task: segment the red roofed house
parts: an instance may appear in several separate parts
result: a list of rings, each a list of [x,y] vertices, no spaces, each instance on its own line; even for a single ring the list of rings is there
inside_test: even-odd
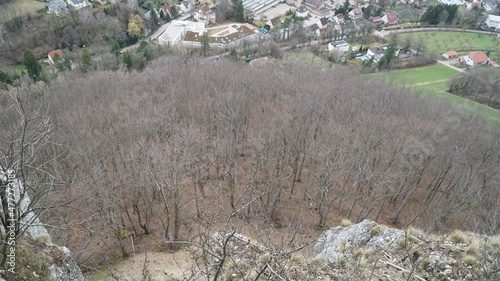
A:
[[[499,68],[500,66],[500,65],[498,65],[495,61],[489,60],[489,64],[493,67],[495,68]]]
[[[398,17],[397,18],[397,13],[394,12],[392,13],[387,14],[382,17],[382,21],[384,21],[384,23],[392,25],[397,23]]]
[[[56,62],[54,59],[55,54],[58,54],[59,58],[60,58],[58,62],[63,61],[64,59],[64,55],[60,49],[55,50],[50,52],[49,51],[48,58],[50,64],[55,64]]]
[[[363,17],[363,12],[361,8],[359,7],[357,8],[356,8],[350,11],[349,14],[350,18],[354,20],[359,19]]]
[[[166,17],[167,13],[172,19],[172,9],[174,6],[166,4],[167,5],[162,6],[161,9],[165,15]],[[179,9],[178,8],[174,8],[178,11],[176,12],[179,12]]]
[[[384,23],[380,17],[373,17],[370,19],[373,24],[377,25],[382,24]]]
[[[214,11],[212,11],[212,9],[206,6],[197,6],[194,14],[194,18],[199,22],[204,22],[205,24],[214,23],[216,22],[216,15]]]
[[[456,58],[457,56],[457,52],[455,51],[448,51],[450,52],[443,53],[442,56],[447,59],[449,59]]]
[[[486,54],[481,52],[470,52],[470,54],[462,57],[459,57],[459,61],[468,65],[473,66],[484,64],[488,63],[489,60]]]

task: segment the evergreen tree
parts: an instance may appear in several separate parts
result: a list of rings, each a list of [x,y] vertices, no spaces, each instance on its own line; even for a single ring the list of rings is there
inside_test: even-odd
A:
[[[176,18],[178,16],[178,12],[175,6],[172,6],[170,10],[171,16],[171,18]]]
[[[235,6],[235,11],[236,21],[240,22],[244,22],[245,21],[244,16],[244,9],[242,3],[242,1],[237,1],[236,5]]]
[[[124,54],[123,52],[123,62],[127,68],[128,71],[130,71],[134,63],[134,58],[133,54],[128,51],[127,50]]]
[[[209,36],[208,38],[207,32],[204,32],[201,39],[201,45],[203,53],[203,56],[207,55],[206,54],[206,50],[209,49],[210,45],[209,44]]]
[[[85,72],[89,69],[88,68],[90,65],[91,58],[90,53],[87,49],[85,49],[82,51],[81,64],[81,68],[83,72]]]
[[[41,69],[42,69],[37,59],[31,51],[27,50],[24,54],[24,58],[23,63],[26,67],[29,75],[33,80],[37,81],[41,79],[40,72],[41,74]]]

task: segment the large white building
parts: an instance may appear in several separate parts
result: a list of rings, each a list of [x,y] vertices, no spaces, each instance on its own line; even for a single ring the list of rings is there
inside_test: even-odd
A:
[[[68,0],[68,5],[76,10],[83,8],[91,4],[85,0]]]
[[[170,25],[167,29],[158,39],[160,45],[172,45],[170,46],[176,45],[182,42],[187,32],[190,31],[194,32],[198,34],[202,34],[205,30],[205,24],[202,22],[183,21],[177,20],[173,20]]]
[[[249,10],[250,11],[255,15],[260,13],[266,10],[279,3],[279,0],[243,0],[242,3],[245,9]]]

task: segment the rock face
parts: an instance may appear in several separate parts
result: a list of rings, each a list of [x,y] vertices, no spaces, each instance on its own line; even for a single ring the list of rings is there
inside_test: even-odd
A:
[[[339,226],[333,229],[326,231],[318,240],[314,248],[316,259],[320,259],[332,263],[337,263],[343,260],[351,260],[353,255],[350,249],[356,246],[362,246],[373,250],[382,248],[383,249],[395,245],[404,238],[404,232],[396,229],[384,229],[375,222],[370,220],[365,220],[357,224],[345,227]]]
[[[22,213],[27,213],[21,222],[21,226],[26,226],[26,239],[31,239],[42,242],[46,247],[46,250],[55,247],[47,230],[31,210],[28,209],[31,203],[31,201],[27,193],[21,200],[17,200]],[[52,280],[59,281],[86,281],[79,267],[73,259],[72,259],[70,250],[65,247],[57,247],[58,250],[61,254],[61,260],[56,264],[52,264],[49,268]],[[23,187],[20,181],[16,179],[12,184],[14,190],[15,198],[21,198],[21,194]],[[0,171],[0,181],[7,181],[7,175]]]

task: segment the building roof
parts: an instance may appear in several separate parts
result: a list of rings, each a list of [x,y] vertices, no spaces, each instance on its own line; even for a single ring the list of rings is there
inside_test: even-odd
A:
[[[239,27],[235,28],[235,32],[222,36],[208,36],[209,43],[213,44],[214,43],[226,44],[250,36],[256,33],[245,25],[240,25]],[[202,37],[198,31],[187,31],[185,36],[184,41],[191,42],[201,42]]]
[[[387,49],[386,45],[381,45],[383,46],[370,47],[369,50],[376,55],[379,54],[384,54],[386,49]]]
[[[328,19],[326,17],[322,17],[320,20],[320,21],[323,27],[324,26],[328,24]]]
[[[248,23],[244,23],[241,25],[243,25],[250,29],[251,30],[257,30],[255,29],[257,28],[252,25]]]
[[[468,56],[471,58],[474,64],[485,62],[487,62],[489,60],[486,54],[481,52],[471,52]]]
[[[308,8],[313,9],[318,9],[322,7],[323,4],[324,3],[319,0],[305,0],[301,3],[304,5]]]
[[[271,22],[273,26],[275,26],[277,22],[280,18],[279,16],[273,18],[269,21]]]
[[[370,19],[372,23],[377,24],[383,23],[382,19],[380,18],[382,17],[376,16],[378,17],[373,17]]]
[[[397,15],[398,14],[394,12],[392,13],[386,14],[387,18],[387,21],[390,23],[396,23],[398,18]]]
[[[296,12],[301,13],[307,12],[307,8],[303,5],[302,5],[296,9]]]
[[[185,21],[173,20],[167,29],[159,38],[159,42],[165,44],[169,41],[173,41],[174,40],[184,31],[193,31],[198,34],[202,33],[205,29],[205,25],[203,22],[199,22]]]
[[[356,15],[361,15],[363,13],[361,7],[360,7],[353,9],[351,12],[352,14],[358,16]]]
[[[76,5],[82,3],[86,1],[84,0],[70,0],[72,3]]]
[[[54,56],[57,53],[58,54],[60,58],[64,58],[64,54],[62,53],[61,49],[59,49],[49,52],[48,56],[53,60]]]
[[[494,61],[490,60],[489,62],[491,66],[495,68],[499,68],[500,66]]]
[[[196,8],[196,12],[204,15],[208,15],[214,12],[207,6],[197,6]]]
[[[311,26],[308,28],[312,31],[315,31],[319,29],[319,27],[316,23]]]
[[[448,52],[445,53],[450,57],[453,56],[457,56],[457,52],[455,51],[450,51]]]
[[[65,3],[61,1],[52,1],[47,5],[49,10],[51,11],[56,10],[58,9],[67,7],[66,3]]]
[[[264,57],[250,61],[249,64],[252,66],[260,66],[266,64],[269,60],[268,56]]]

